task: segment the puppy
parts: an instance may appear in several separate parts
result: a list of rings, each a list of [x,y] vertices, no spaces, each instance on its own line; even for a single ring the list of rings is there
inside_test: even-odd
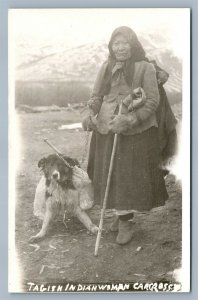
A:
[[[76,177],[74,169],[69,167],[70,166],[73,167],[77,166],[81,171],[85,173],[81,168],[77,160],[66,156],[62,156],[66,162],[70,165],[68,166],[57,155],[53,154],[43,158],[38,162],[38,167],[43,171],[44,175],[41,179],[39,184],[37,188],[41,185],[41,189],[43,190],[42,186],[44,181],[44,195],[42,196],[38,196],[38,191],[36,192],[34,206],[34,214],[42,219],[43,221],[42,227],[38,234],[30,238],[29,242],[33,243],[43,239],[46,235],[50,224],[57,214],[66,210],[76,216],[90,232],[95,233],[98,231],[98,227],[94,225],[85,211],[82,207],[81,199],[85,200],[85,196],[89,200],[93,196],[91,182],[89,181],[83,185],[81,184],[82,178],[79,185],[79,179],[76,180]],[[36,208],[37,207],[40,206],[36,212]]]

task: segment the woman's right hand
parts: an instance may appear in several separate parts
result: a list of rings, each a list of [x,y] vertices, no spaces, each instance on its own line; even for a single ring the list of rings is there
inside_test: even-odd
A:
[[[92,131],[96,129],[96,126],[93,121],[93,117],[90,115],[86,116],[82,121],[82,124],[83,130],[88,131]]]

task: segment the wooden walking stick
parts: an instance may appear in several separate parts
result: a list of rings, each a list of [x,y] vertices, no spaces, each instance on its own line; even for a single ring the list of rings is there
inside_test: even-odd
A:
[[[108,175],[107,180],[106,188],[104,197],[103,204],[101,211],[101,215],[99,225],[99,227],[96,240],[95,249],[94,255],[97,256],[102,232],[104,216],[107,202],[110,186],[111,177],[113,169],[113,166],[116,149],[117,144],[118,134],[115,134],[114,137],[113,145],[110,162]],[[122,106],[122,101],[119,108],[118,116],[119,115],[121,114]]]

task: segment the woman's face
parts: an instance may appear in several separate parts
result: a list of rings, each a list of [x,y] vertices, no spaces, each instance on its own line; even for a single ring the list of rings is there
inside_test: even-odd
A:
[[[116,60],[120,61],[124,61],[130,58],[131,56],[131,47],[129,43],[126,38],[122,35],[118,34],[114,39],[112,45],[112,50],[116,58]]]

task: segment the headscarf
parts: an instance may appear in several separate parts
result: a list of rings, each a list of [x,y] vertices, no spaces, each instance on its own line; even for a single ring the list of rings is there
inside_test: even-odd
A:
[[[145,52],[137,37],[137,36],[133,30],[128,27],[124,26],[122,26],[114,30],[111,36],[110,41],[108,45],[109,50],[109,54],[106,71],[105,71],[103,79],[100,90],[100,94],[103,95],[108,94],[108,93],[110,89],[112,77],[113,75],[117,70],[122,69],[126,82],[129,86],[131,86],[133,78],[134,72],[134,68],[135,62],[146,60],[145,56]],[[124,62],[117,62],[114,53],[112,49],[112,45],[114,40],[117,35],[123,35],[129,43],[131,47],[131,58]]]

